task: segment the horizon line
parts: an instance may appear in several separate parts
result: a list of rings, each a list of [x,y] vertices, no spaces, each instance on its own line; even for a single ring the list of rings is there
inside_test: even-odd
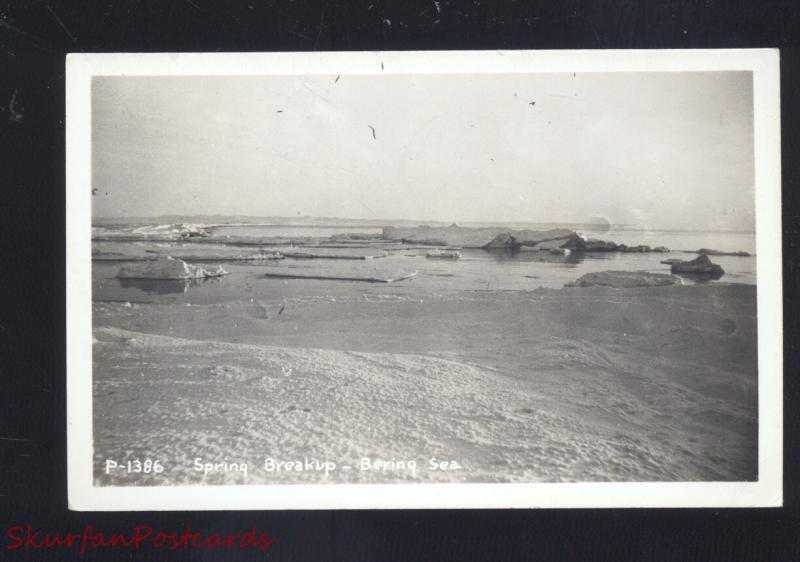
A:
[[[92,217],[92,227],[106,220],[118,221],[123,220],[152,220],[174,218],[207,218],[270,219],[279,219],[288,221],[308,219],[340,221],[344,224],[295,224],[291,222],[275,223],[254,223],[211,224],[207,226],[245,226],[306,227],[323,228],[364,227],[363,223],[375,223],[368,226],[391,226],[390,222],[407,222],[422,226],[433,224],[445,226],[456,226],[476,224],[491,226],[504,226],[518,224],[543,225],[582,226],[596,226],[610,229],[624,227],[636,227],[653,232],[667,232],[671,231],[686,232],[722,232],[755,234],[756,230],[730,229],[719,229],[715,230],[678,228],[674,227],[644,228],[638,223],[603,223],[572,221],[532,221],[518,220],[512,221],[474,220],[458,221],[446,220],[394,219],[346,218],[308,215],[296,216],[273,215],[213,214],[190,214],[184,215],[172,213],[168,214],[145,216],[108,216]],[[350,221],[355,224],[346,224]]]

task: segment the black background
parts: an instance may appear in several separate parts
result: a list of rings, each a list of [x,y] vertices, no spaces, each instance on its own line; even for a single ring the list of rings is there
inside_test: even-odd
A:
[[[30,525],[43,530],[80,532],[88,522],[101,531],[127,532],[134,524],[149,524],[168,531],[181,531],[187,523],[201,532],[240,532],[253,524],[280,538],[264,555],[249,551],[197,551],[175,554],[145,549],[137,554],[120,550],[90,553],[84,560],[371,560],[770,560],[800,560],[800,520],[796,474],[798,463],[798,368],[795,241],[800,220],[797,198],[799,143],[800,8],[796,2],[649,1],[441,1],[438,15],[432,1],[399,3],[379,0],[311,2],[283,0],[241,2],[200,0],[171,1],[59,2],[0,2],[0,288],[0,552],[0,560],[79,560],[77,551],[9,552],[5,532],[10,525]],[[67,52],[390,50],[650,48],[715,48],[719,47],[776,47],[781,49],[785,353],[785,508],[756,510],[582,510],[325,512],[73,513],[66,510],[64,105],[64,59]],[[778,280],[759,279],[765,286]]]

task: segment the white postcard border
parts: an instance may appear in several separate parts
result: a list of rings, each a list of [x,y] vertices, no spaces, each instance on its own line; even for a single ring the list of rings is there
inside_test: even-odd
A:
[[[783,383],[779,53],[774,49],[729,50],[479,51],[162,54],[69,54],[66,65],[66,114],[67,388],[68,492],[70,509],[107,511],[160,510],[498,508],[727,507],[773,507],[782,505]],[[93,76],[274,75],[529,73],[580,72],[676,72],[753,70],[756,215],[759,397],[758,482],[549,483],[509,484],[354,484],[205,486],[99,487],[93,486],[92,445],[91,223],[91,80]]]

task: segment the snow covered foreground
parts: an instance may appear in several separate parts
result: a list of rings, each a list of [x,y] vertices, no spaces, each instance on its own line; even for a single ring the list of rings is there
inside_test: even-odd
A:
[[[94,329],[95,379],[95,475],[98,484],[238,484],[385,482],[510,482],[620,480],[678,480],[729,476],[719,471],[725,453],[689,444],[680,432],[680,420],[659,427],[657,411],[653,416],[612,377],[600,376],[617,362],[603,349],[589,348],[580,357],[580,369],[598,374],[581,390],[597,412],[578,416],[575,409],[562,408],[545,391],[491,367],[436,354],[360,352],[192,340],[107,327]],[[129,460],[159,459],[166,469],[160,474],[105,473],[104,463],[109,457],[123,463]],[[560,339],[539,340],[543,372],[551,364],[564,364],[571,350]],[[692,405],[686,390],[668,387],[656,377],[654,384],[664,394],[651,400]],[[199,471],[196,459],[222,467],[247,463],[247,477],[239,470]],[[365,459],[395,464],[387,468],[361,470]],[[277,462],[301,463],[303,470],[275,470]],[[315,461],[336,463],[335,470],[313,470]],[[431,469],[431,459],[445,462],[448,470]],[[628,426],[619,426],[619,416],[632,420]],[[410,459],[415,461],[415,471],[407,470]],[[606,414],[618,421],[603,421]]]

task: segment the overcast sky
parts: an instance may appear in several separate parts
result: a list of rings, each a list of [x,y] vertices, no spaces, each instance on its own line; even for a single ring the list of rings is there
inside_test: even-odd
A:
[[[96,77],[93,82],[93,216],[139,216],[210,214],[436,220],[440,221],[585,222],[598,216],[614,223],[637,224],[652,228],[754,229],[752,75],[748,72],[618,74],[404,75],[282,77]]]

